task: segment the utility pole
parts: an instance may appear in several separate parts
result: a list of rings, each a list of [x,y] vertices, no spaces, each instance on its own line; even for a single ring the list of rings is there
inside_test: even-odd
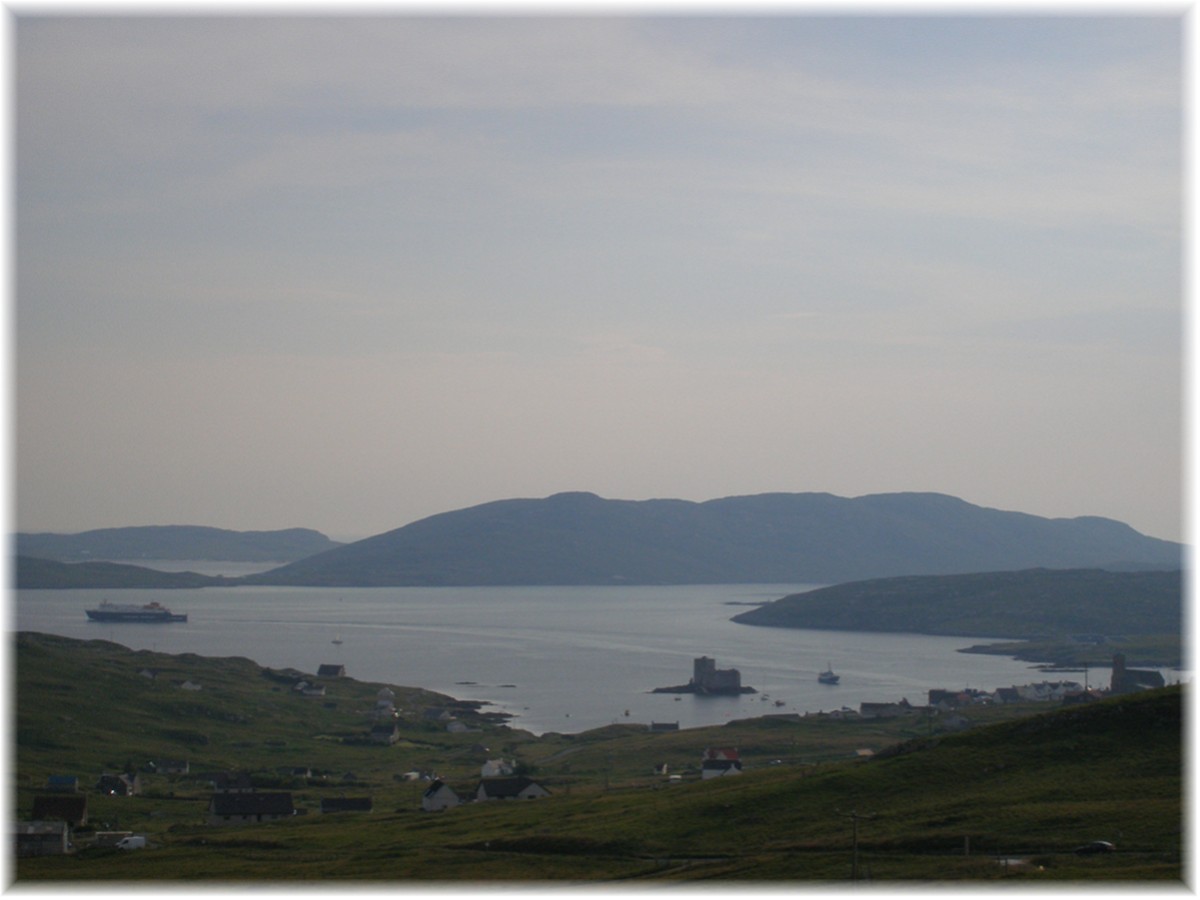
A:
[[[873,819],[875,815],[859,814],[856,809],[848,813],[838,813],[843,816],[852,819],[853,825],[852,866],[852,881],[857,883],[858,877],[859,860],[858,845],[858,823],[860,819]]]

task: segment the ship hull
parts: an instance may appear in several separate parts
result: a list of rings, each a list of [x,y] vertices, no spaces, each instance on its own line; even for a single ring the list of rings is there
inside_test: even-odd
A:
[[[87,617],[92,621],[111,622],[162,623],[175,622],[187,622],[187,614],[179,614],[155,612],[140,613],[136,612],[116,612],[100,610],[86,610]]]

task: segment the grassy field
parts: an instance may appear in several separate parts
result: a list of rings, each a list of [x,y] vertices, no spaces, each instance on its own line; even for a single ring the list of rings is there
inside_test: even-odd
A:
[[[147,834],[151,848],[132,852],[87,847],[87,832],[77,833],[75,855],[17,860],[16,883],[76,882],[253,883],[330,879],[367,885],[395,882],[605,884],[647,881],[845,882],[853,876],[874,882],[994,881],[1061,884],[1075,880],[1180,882],[1184,875],[1180,691],[1178,687],[1053,711],[1046,705],[966,710],[974,727],[957,735],[943,732],[940,719],[912,716],[894,720],[756,719],[716,727],[652,734],[644,726],[618,725],[574,735],[529,735],[460,710],[460,720],[479,730],[455,735],[421,714],[449,698],[394,685],[402,739],[391,747],[364,742],[380,684],[325,678],[325,697],[302,697],[289,687],[305,673],[266,670],[250,661],[134,652],[108,643],[24,634],[17,636],[14,801],[18,818],[25,818],[51,774],[74,774],[88,792],[90,825]],[[408,771],[435,773],[464,791],[474,786],[484,759],[511,758],[553,793],[542,800],[471,804],[436,814],[419,811],[424,782],[402,780]],[[210,790],[195,774],[224,769],[250,770],[261,788],[290,790],[306,814],[255,826],[215,827],[204,824]],[[90,790],[101,772],[140,767],[153,758],[188,759],[192,775],[145,775],[139,797],[104,797]],[[709,746],[738,747],[746,768],[742,776],[700,781],[700,753]],[[320,814],[320,799],[344,795],[372,797],[371,813]],[[1116,853],[1079,857],[1072,849],[1091,840],[1112,840]],[[311,768],[311,778],[278,774],[281,766]],[[673,783],[654,771],[663,762],[683,779]],[[181,690],[185,678],[203,685],[199,692]]]

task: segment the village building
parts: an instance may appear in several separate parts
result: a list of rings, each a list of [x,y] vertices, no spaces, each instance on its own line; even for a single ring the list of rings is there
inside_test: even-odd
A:
[[[320,664],[317,673],[317,677],[344,677],[346,674],[345,666],[340,664]]]
[[[901,716],[912,712],[913,708],[905,698],[898,703],[878,702],[861,702],[859,714],[861,718],[889,718]]]
[[[441,780],[435,780],[423,794],[421,804],[422,810],[430,812],[440,811],[460,805],[462,801],[458,794]]]
[[[1159,688],[1165,686],[1165,681],[1159,672],[1151,670],[1140,670],[1127,668],[1125,654],[1118,653],[1113,656],[1112,676],[1110,689],[1113,694],[1128,693],[1149,688]]]
[[[481,777],[487,778],[491,777],[512,775],[514,771],[514,763],[500,759],[486,761],[481,768]]]
[[[736,748],[707,748],[702,757],[701,776],[703,780],[730,775],[742,775],[742,765],[739,752]]]
[[[648,727],[648,730],[653,733],[675,732],[679,730],[679,722],[654,722],[652,721]]]
[[[931,689],[928,693],[928,705],[941,710],[948,710],[970,705],[986,704],[992,702],[994,698],[990,692],[972,688],[967,688],[959,690]]]
[[[383,688],[377,693],[374,711],[376,718],[381,720],[395,717],[397,713],[394,703],[395,696],[394,692],[387,688]]]
[[[29,821],[16,823],[15,834],[15,848],[17,858],[67,854],[71,849],[69,827],[67,821]]]
[[[549,792],[530,778],[521,776],[482,778],[476,789],[475,796],[476,801],[501,800],[517,800],[536,799],[549,796]]]
[[[199,684],[190,680],[186,680],[180,684],[181,689],[192,691],[198,691],[202,690],[202,685]]]
[[[50,791],[62,793],[71,793],[79,790],[79,781],[78,776],[70,775],[52,775],[47,778],[46,789]]]
[[[1023,700],[1037,702],[1062,701],[1069,693],[1077,693],[1083,691],[1083,686],[1073,681],[1052,682],[1045,681],[1024,685],[1016,686],[1017,693]]]
[[[208,812],[208,824],[213,825],[256,823],[292,817],[295,813],[291,792],[254,792],[252,793],[214,793],[210,800]]]
[[[102,774],[95,786],[95,791],[112,796],[133,796],[141,793],[141,780],[139,774],[110,774]]]
[[[72,794],[41,795],[33,797],[33,802],[31,819],[37,821],[47,821],[58,820],[66,823],[73,828],[80,828],[88,823],[88,804],[86,794]]]

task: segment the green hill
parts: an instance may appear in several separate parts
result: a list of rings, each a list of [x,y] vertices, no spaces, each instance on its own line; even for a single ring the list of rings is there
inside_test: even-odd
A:
[[[841,584],[788,596],[733,617],[734,621],[746,624],[801,628],[915,632],[933,634],[1027,638],[1069,634],[1180,634],[1182,626],[1182,576],[1180,571],[1118,572],[1099,570],[1036,570],[888,578]]]
[[[953,497],[928,493],[880,494],[850,499],[815,493],[733,497],[699,503],[677,500],[611,501],[588,493],[564,493],[541,499],[505,500],[433,516],[392,531],[324,552],[246,579],[247,583],[327,586],[760,583],[833,583],[887,576],[1011,570],[1035,567],[1180,568],[1181,545],[1147,537],[1120,523],[1100,518],[1053,519],[975,506]]]
[[[631,725],[540,738],[499,725],[468,704],[458,710],[476,732],[453,734],[421,715],[423,707],[449,700],[414,688],[392,688],[400,711],[400,742],[389,747],[361,740],[379,685],[328,678],[325,698],[300,697],[290,686],[304,672],[263,669],[249,660],[133,652],[113,644],[22,633],[15,640],[15,811],[23,819],[51,774],[78,774],[88,794],[92,827],[122,827],[148,836],[151,848],[131,853],[87,847],[87,831],[76,833],[77,854],[17,860],[16,882],[153,882],[184,886],[336,880],[343,884],[526,882],[636,885],[639,881],[844,882],[853,874],[881,883],[1004,882],[1025,887],[1093,880],[1116,885],[1150,879],[1179,883],[1182,878],[1182,688],[1175,687],[1038,713],[1033,706],[968,708],[962,715],[975,727],[951,734],[937,718],[917,715],[895,719],[766,718],[662,734]],[[552,791],[537,801],[475,803],[432,815],[418,811],[422,783],[400,778],[409,769],[436,772],[452,784],[470,787],[484,758],[510,757]],[[209,793],[199,772],[242,767],[264,788],[290,790],[305,813],[280,822],[220,827],[203,824]],[[135,769],[156,756],[190,760],[189,775],[146,775],[143,794],[122,799],[89,792],[99,772]],[[739,747],[746,774],[702,782],[694,772],[704,747]],[[342,795],[373,797],[370,813],[320,814],[320,799]],[[1115,842],[1114,852],[1082,857],[1072,850],[1096,839]],[[674,785],[652,770],[665,761],[684,781]],[[182,690],[184,679],[203,685],[199,692]],[[861,747],[877,751],[871,759],[857,759]]]

